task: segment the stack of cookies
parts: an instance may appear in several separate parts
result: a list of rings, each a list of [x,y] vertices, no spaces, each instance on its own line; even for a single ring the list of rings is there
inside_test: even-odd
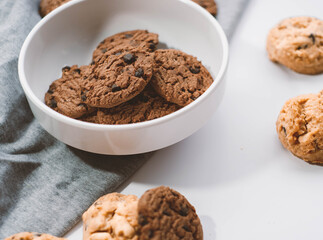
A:
[[[83,214],[83,240],[145,240],[154,239],[177,240],[181,239],[192,240],[203,240],[203,232],[201,223],[195,209],[183,195],[169,187],[161,186],[156,188],[148,190],[139,198],[134,195],[125,195],[118,193],[111,193],[101,197],[91,205],[89,209]],[[16,234],[5,239],[6,240],[67,240],[46,234],[42,234],[25,232]]]
[[[134,30],[116,34],[103,40],[94,51],[91,64],[84,66],[67,66],[62,69],[62,77],[51,84],[45,96],[45,103],[54,110],[69,117],[89,122],[103,124],[125,124],[141,122],[161,117],[171,113],[189,104],[203,94],[214,80],[208,71],[197,58],[175,49],[162,49],[156,50],[158,42],[158,35],[144,30]]]

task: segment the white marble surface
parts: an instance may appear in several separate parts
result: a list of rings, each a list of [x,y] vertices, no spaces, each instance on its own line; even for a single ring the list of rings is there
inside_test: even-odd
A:
[[[323,239],[323,167],[309,165],[282,148],[275,131],[275,121],[282,106],[287,99],[304,93],[319,92],[323,87],[323,74],[314,76],[300,75],[269,61],[265,49],[266,36],[270,28],[284,18],[292,16],[307,15],[322,18],[323,12],[323,0],[251,0],[231,40],[231,55],[226,92],[221,106],[205,127],[187,139],[166,149],[158,151],[130,180],[119,189],[121,193],[140,195],[149,188],[165,184],[183,193],[195,207],[202,221],[206,240],[235,240],[239,239],[252,240],[286,240]],[[71,240],[83,239],[80,223],[66,236]]]

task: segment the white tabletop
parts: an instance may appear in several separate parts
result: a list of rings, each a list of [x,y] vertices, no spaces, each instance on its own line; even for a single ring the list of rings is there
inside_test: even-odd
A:
[[[162,185],[167,185],[184,194],[195,207],[202,222],[205,240],[250,240],[323,239],[323,167],[310,165],[295,157],[283,148],[278,139],[275,129],[275,124],[279,111],[287,99],[305,93],[316,93],[323,89],[323,74],[314,76],[297,74],[286,68],[269,61],[265,48],[268,30],[284,18],[303,15],[323,18],[323,0],[251,0],[238,25],[230,44],[230,63],[228,71],[226,93],[219,108],[207,125],[184,141],[159,151],[126,183],[117,190],[123,193],[140,196],[147,189]],[[71,240],[82,240],[81,222],[66,236]]]

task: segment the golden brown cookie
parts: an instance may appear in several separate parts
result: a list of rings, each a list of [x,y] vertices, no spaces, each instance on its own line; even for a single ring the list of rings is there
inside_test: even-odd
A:
[[[95,107],[110,108],[128,101],[138,95],[146,86],[150,80],[153,72],[153,57],[150,53],[140,49],[132,49],[117,48],[105,53],[99,60],[94,62],[91,66],[90,74],[88,78],[84,80],[82,90],[81,100],[89,106]]]
[[[280,63],[293,70],[299,73],[308,74],[318,74],[323,72],[323,21],[319,19],[311,17],[296,17],[292,18],[289,18],[282,21],[269,32],[267,40],[267,49],[270,60]]]
[[[83,66],[79,67],[76,65],[70,66],[72,67],[67,66],[62,69],[62,77],[54,82],[50,85],[49,89],[45,95],[45,101],[46,105],[58,112],[72,118],[78,118],[95,110],[81,101],[81,85],[84,80],[88,76],[89,72],[89,66]]]
[[[115,34],[103,40],[96,48],[93,53],[93,59],[94,61],[105,53],[117,47],[121,47],[130,49],[133,48],[139,48],[151,52],[155,50],[157,46],[158,42],[158,35],[154,33],[151,33],[146,30],[133,30],[131,31],[127,31]]]
[[[192,102],[204,93],[213,82],[213,78],[206,68],[194,57],[178,50],[172,49],[166,49],[164,50],[158,50],[154,52],[154,72],[151,83],[157,93],[167,100],[167,101],[175,103],[181,106],[185,106]]]
[[[280,140],[285,148],[292,152],[296,156],[304,160],[309,163],[323,165],[323,90],[318,94],[310,94],[298,96],[287,101],[280,112],[276,125],[276,129]]]
[[[213,0],[191,0],[198,4],[202,7],[206,9],[209,13],[215,17],[217,14],[217,6],[215,1]]]
[[[39,8],[39,12],[41,16],[42,17],[46,16],[49,13],[58,7],[64,4],[65,3],[71,1],[69,0],[41,0]]]
[[[33,232],[22,232],[13,235],[9,237],[4,239],[5,240],[68,240],[64,238],[59,238],[48,234],[44,234]]]
[[[169,187],[162,186],[146,191],[139,200],[138,207],[140,229],[139,227],[139,240],[160,239],[167,239],[175,240],[179,239],[194,240],[203,240],[203,235],[202,226],[193,206],[188,201],[184,196]]]
[[[138,240],[137,232],[139,226],[138,221],[138,214],[137,210],[138,204],[138,198],[133,195],[125,195],[118,193],[111,193],[99,198],[82,216],[83,222],[83,240]]]

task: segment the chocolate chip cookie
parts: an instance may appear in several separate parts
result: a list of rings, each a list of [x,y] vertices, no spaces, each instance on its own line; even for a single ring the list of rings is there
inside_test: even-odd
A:
[[[127,101],[135,97],[143,90],[150,80],[153,72],[153,57],[150,53],[143,50],[135,48],[130,50],[122,48],[117,48],[105,53],[98,61],[93,63],[90,72],[92,73],[84,81],[81,98],[84,103],[90,106],[94,107],[111,108]]]
[[[198,4],[202,7],[206,9],[209,13],[215,17],[217,14],[217,6],[214,0],[191,0]]]
[[[213,78],[206,68],[194,57],[178,50],[170,49],[160,50],[155,51],[154,56],[155,65],[154,66],[154,73],[151,82],[152,85],[157,92],[159,94],[168,101],[175,103],[181,106],[185,106],[192,102],[204,93],[213,82]]]
[[[169,114],[174,112],[181,108],[181,107],[173,103],[168,102],[161,97],[155,92],[151,86],[147,86],[139,95],[129,101],[117,106],[113,108],[105,109],[100,109],[98,110],[96,118],[90,118],[90,120],[98,121],[95,123],[106,124],[128,124],[133,123],[142,122],[155,119]],[[87,119],[81,119],[86,121]]]
[[[71,0],[41,0],[39,8],[39,12],[41,16],[42,17],[46,16],[49,13],[58,7]]]
[[[176,191],[167,187],[162,186],[157,188],[151,189],[145,192],[139,200],[138,207],[140,229],[139,227],[139,240],[158,239],[170,239],[175,240],[179,239],[196,240],[203,240],[203,235],[202,226],[193,206],[189,203],[185,197]]]
[[[102,41],[93,52],[93,60],[95,60],[103,55],[104,53],[109,51],[117,47],[124,46],[122,47],[130,49],[133,48],[139,48],[149,52],[151,52],[155,50],[158,43],[158,34],[148,32],[147,30],[132,30],[134,31],[129,31],[118,33],[107,38]]]
[[[323,72],[323,21],[312,17],[295,17],[293,18],[286,19],[281,22],[269,32],[267,40],[267,49],[270,60],[280,63],[293,70],[299,73],[308,74],[317,74]]]
[[[56,111],[65,115],[72,118],[78,118],[85,114],[91,113],[94,109],[82,102],[81,97],[81,85],[84,80],[89,74],[89,66],[83,66],[79,67],[76,65],[70,66],[72,67],[67,66],[62,69],[62,77],[54,82],[50,85],[49,89],[45,95],[45,101],[46,105],[50,107]]]
[[[318,94],[310,94],[298,96],[287,101],[280,112],[276,125],[276,129],[280,140],[285,148],[292,152],[296,156],[304,160],[309,163],[323,165],[323,90]]]
[[[84,213],[82,217],[83,221],[83,240],[104,240],[102,239],[111,240],[138,240],[137,232],[139,227],[138,220],[138,214],[137,210],[138,206],[138,198],[133,195],[125,195],[118,193],[110,193],[100,198]]]
[[[48,234],[44,234],[33,232],[22,232],[13,235],[9,237],[4,239],[5,240],[66,240],[68,239],[55,237],[53,236]]]

